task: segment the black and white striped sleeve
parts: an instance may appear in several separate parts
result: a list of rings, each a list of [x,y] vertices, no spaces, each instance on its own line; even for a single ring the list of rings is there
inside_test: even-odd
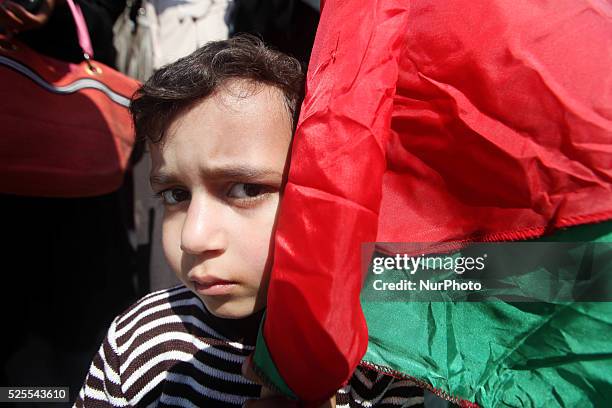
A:
[[[358,366],[348,384],[337,392],[336,397],[336,408],[383,408],[420,408],[424,407],[424,391],[414,383],[408,380],[395,378],[376,371],[368,367]]]
[[[89,408],[126,407],[130,406],[122,391],[121,382],[119,371],[120,363],[117,346],[115,338],[116,324],[117,318],[112,323],[104,340],[92,362],[83,386],[79,393],[76,401],[73,407],[80,408],[82,407]]]

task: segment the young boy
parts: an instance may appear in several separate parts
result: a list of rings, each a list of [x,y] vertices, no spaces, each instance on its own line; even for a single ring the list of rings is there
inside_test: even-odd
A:
[[[291,138],[302,94],[303,78],[299,63],[295,59],[269,49],[254,37],[238,37],[228,40],[210,43],[189,56],[159,70],[138,92],[131,108],[134,118],[137,135],[148,139],[153,165],[150,180],[153,189],[164,205],[163,246],[166,259],[184,285],[147,295],[114,320],[106,338],[93,362],[75,406],[97,407],[120,406],[173,406],[238,407],[260,395],[260,386],[241,376],[241,363],[253,351],[258,327],[265,307],[273,227],[282,189]],[[350,401],[360,400],[370,407],[381,401],[387,407],[421,405],[423,393],[410,383],[359,368],[351,382],[338,393],[336,406],[348,406]]]

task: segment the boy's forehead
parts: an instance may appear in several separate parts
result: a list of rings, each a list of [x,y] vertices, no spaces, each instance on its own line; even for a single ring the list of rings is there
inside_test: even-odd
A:
[[[292,127],[290,115],[285,103],[282,91],[273,86],[245,81],[234,81],[222,87],[212,95],[193,104],[178,115],[169,126],[161,142],[149,145],[153,162],[152,174],[162,169],[185,163],[205,162],[206,167],[242,167],[283,169],[291,137]]]
[[[208,97],[221,107],[228,109],[240,109],[259,100],[256,97],[261,94],[265,97],[262,99],[270,102],[270,108],[275,111],[279,107],[273,102],[283,101],[283,94],[281,90],[274,86],[257,81],[242,79],[231,79],[225,81]],[[285,113],[280,110],[278,113]],[[255,97],[255,100],[251,99]]]
[[[292,119],[284,100],[284,96],[281,90],[273,86],[257,82],[244,80],[231,80],[224,83],[212,94],[193,103],[177,115],[167,127],[164,137],[164,141],[170,139],[185,130],[192,130],[196,124],[200,126],[203,134],[205,134],[219,130],[217,125],[221,123],[228,125],[238,125],[239,129],[249,125],[264,124],[271,121],[287,124],[288,136],[291,138],[291,123]],[[287,136],[283,131],[279,136]]]

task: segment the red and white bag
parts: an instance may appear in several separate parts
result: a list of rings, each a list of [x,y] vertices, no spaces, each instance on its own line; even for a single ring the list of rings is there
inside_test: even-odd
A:
[[[130,98],[139,86],[138,82],[93,59],[90,38],[80,9],[72,0],[68,0],[77,28],[80,44],[86,60],[78,64],[60,61],[43,55],[15,40],[0,35],[0,104],[0,192],[28,196],[57,197],[80,197],[100,195],[114,191],[121,185],[134,142],[134,130],[128,109]]]

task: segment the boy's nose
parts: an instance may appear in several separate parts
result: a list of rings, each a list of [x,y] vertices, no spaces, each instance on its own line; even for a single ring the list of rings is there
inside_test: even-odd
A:
[[[224,251],[227,247],[227,235],[226,230],[223,226],[223,218],[216,207],[215,203],[206,203],[202,201],[197,201],[192,199],[185,218],[181,234],[181,250],[189,254],[198,255],[208,251]]]

